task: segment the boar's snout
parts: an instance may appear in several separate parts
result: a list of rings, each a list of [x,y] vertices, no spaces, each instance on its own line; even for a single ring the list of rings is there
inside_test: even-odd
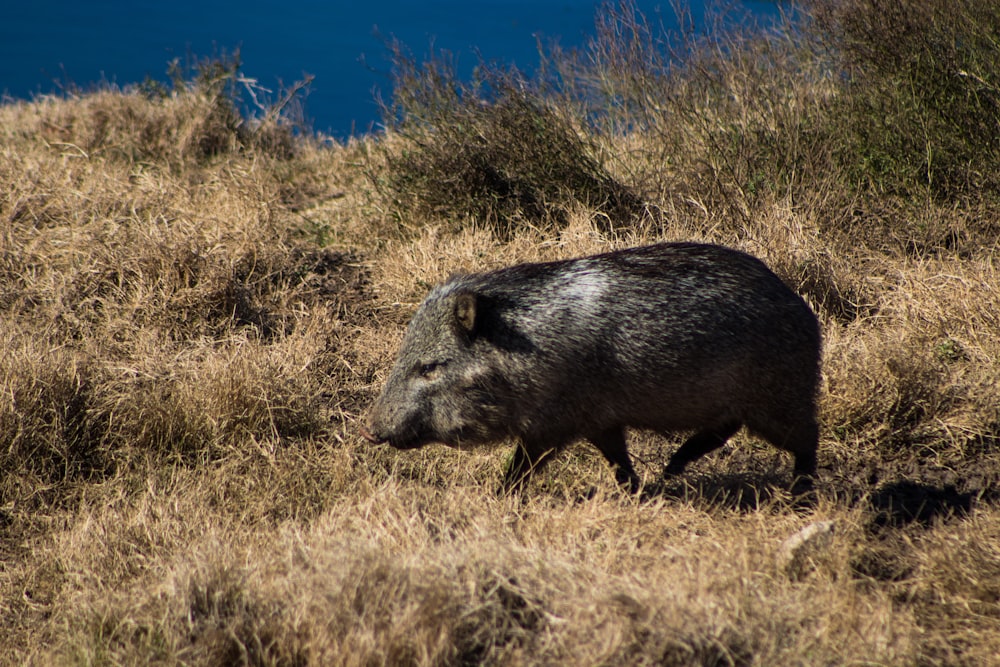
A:
[[[381,404],[377,404],[369,414],[365,422],[357,427],[358,433],[368,441],[374,444],[387,444],[396,449],[412,449],[421,447],[428,442],[428,438],[419,436],[420,431],[415,424],[405,424],[401,427],[397,425],[397,416],[394,412],[387,418],[384,413]]]
[[[389,439],[389,435],[384,414],[381,400],[377,399],[369,408],[362,422],[358,427],[358,433],[365,439],[372,443],[377,444],[386,443]]]

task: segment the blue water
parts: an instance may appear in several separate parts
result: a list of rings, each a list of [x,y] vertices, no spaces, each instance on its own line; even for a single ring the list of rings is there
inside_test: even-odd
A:
[[[385,37],[396,37],[420,60],[435,50],[446,49],[456,55],[460,71],[470,71],[477,61],[476,51],[486,59],[513,64],[528,72],[538,64],[537,39],[570,48],[584,45],[593,32],[598,2],[582,0],[454,0],[331,2],[308,0],[281,3],[251,0],[239,3],[193,2],[189,0],[156,3],[72,0],[25,0],[7,3],[0,15],[0,93],[19,99],[107,82],[123,86],[150,78],[167,81],[168,63],[177,57],[182,62],[240,49],[243,74],[276,92],[309,74],[315,77],[305,100],[305,115],[315,129],[340,138],[372,130],[380,119],[374,93],[392,95]],[[670,24],[674,17],[668,3],[638,1],[637,6],[647,15]],[[753,16],[765,20],[777,14],[776,2],[741,2]],[[691,2],[695,18],[702,16],[704,0]]]

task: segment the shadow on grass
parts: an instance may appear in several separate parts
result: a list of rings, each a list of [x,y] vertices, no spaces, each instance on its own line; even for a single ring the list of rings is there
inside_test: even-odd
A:
[[[889,528],[899,528],[915,525],[927,527],[940,520],[967,516],[979,500],[998,495],[994,492],[986,494],[975,491],[960,492],[954,485],[937,486],[930,484],[906,480],[900,480],[883,485],[872,494],[868,501],[874,515],[869,526],[870,530],[877,531]]]
[[[802,501],[810,501],[811,495],[793,496],[789,494],[790,482],[787,475],[775,471],[763,474],[740,472],[705,475],[672,477],[658,479],[644,487],[641,496],[644,501],[658,498],[702,503],[725,510],[744,512],[753,512],[791,499],[796,505]]]
[[[818,497],[839,497],[852,506],[864,504],[872,514],[868,526],[872,532],[911,527],[929,527],[939,522],[964,518],[976,507],[984,503],[1000,503],[1000,488],[962,490],[954,484],[935,484],[924,481],[898,480],[884,484],[875,489],[859,487],[835,488],[829,480],[818,479],[815,489],[793,491],[789,476],[777,471],[764,473],[734,472],[660,479],[643,487],[642,500],[663,499],[699,503],[727,511],[752,512],[771,507],[801,511],[814,510]]]

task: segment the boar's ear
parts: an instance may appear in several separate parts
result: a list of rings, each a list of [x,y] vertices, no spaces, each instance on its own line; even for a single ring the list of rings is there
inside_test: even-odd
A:
[[[475,330],[477,313],[477,300],[476,296],[473,292],[463,291],[457,294],[455,299],[454,306],[455,323],[458,329],[466,335],[471,336]]]

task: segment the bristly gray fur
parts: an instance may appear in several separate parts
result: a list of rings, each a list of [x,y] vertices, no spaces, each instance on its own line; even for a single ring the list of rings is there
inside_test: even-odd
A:
[[[595,444],[614,467],[619,481],[634,491],[640,486],[625,447],[626,426],[666,431],[691,430],[696,432],[674,455],[664,472],[677,475],[688,463],[720,446],[742,425],[795,455],[795,475],[807,479],[815,473],[818,432],[815,407],[821,346],[819,325],[810,307],[759,260],[744,253],[714,245],[671,242],[564,261],[518,265],[492,272],[455,276],[432,290],[412,318],[386,386],[370,412],[368,437],[407,449],[437,441],[460,447],[514,438],[520,443],[503,480],[505,489],[519,487],[547,453],[583,437]]]

